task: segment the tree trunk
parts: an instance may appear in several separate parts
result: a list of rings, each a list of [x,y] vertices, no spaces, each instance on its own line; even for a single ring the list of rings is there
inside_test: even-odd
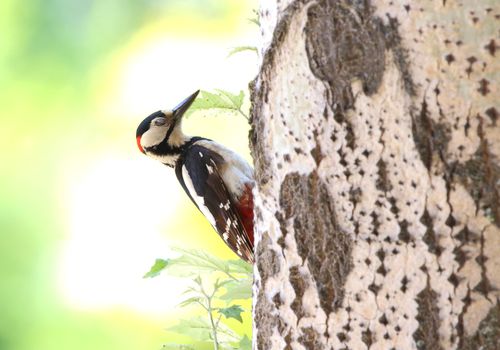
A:
[[[264,44],[260,73],[252,85],[252,119],[251,146],[255,162],[256,258],[254,308],[254,349],[500,349],[500,227],[499,183],[500,131],[498,126],[499,40],[498,28],[500,13],[497,1],[440,1],[270,0],[261,2],[261,27]]]

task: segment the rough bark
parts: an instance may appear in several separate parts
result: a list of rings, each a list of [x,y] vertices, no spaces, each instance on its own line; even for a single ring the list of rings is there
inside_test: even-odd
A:
[[[433,1],[277,0],[263,1],[260,9],[263,46],[261,71],[252,85],[252,117],[251,146],[255,162],[256,258],[254,308],[254,349],[500,349],[500,202],[500,129],[498,125],[500,65],[498,59],[500,10],[496,1]]]

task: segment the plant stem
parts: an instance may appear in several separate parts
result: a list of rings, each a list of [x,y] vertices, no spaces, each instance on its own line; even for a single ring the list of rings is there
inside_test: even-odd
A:
[[[211,305],[211,297],[208,301],[208,312],[211,325],[212,329],[214,345],[214,350],[219,350],[219,346],[217,336],[217,326],[215,325],[212,313],[213,311]]]
[[[214,345],[214,350],[219,350],[219,345],[217,335],[217,326],[214,321],[212,312],[213,312],[212,306],[211,302],[216,290],[213,291],[212,295],[208,295],[205,291],[202,285],[200,283],[200,289],[202,293],[205,297],[207,301],[207,306],[206,310],[207,310],[212,330],[213,341]]]
[[[218,326],[222,316],[222,314],[219,314],[219,317],[217,319],[216,324],[215,322],[217,328]]]
[[[239,108],[238,107],[238,112],[244,116],[248,121],[249,119],[250,118],[246,115],[248,114],[246,114]]]
[[[221,271],[223,272],[230,278],[235,281],[236,281],[240,280],[238,279],[232,275],[228,272],[226,271]]]

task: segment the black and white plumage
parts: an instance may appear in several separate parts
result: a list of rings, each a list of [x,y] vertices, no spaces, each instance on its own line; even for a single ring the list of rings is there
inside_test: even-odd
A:
[[[252,189],[254,185],[253,171],[249,164],[238,155],[225,147],[211,140],[199,137],[190,137],[183,134],[181,126],[181,120],[183,115],[198,95],[198,91],[187,98],[171,111],[158,111],[145,118],[138,127],[136,135],[138,147],[142,152],[151,157],[170,167],[174,167],[177,178],[187,194],[193,202],[209,221],[227,245],[241,258],[248,262],[253,263],[253,204]]]

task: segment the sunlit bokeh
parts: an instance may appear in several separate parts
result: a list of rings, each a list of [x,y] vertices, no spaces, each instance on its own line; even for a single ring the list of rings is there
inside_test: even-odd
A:
[[[172,219],[176,213],[180,194],[174,181],[167,181],[165,174],[149,162],[109,155],[108,158],[98,159],[94,163],[83,169],[83,173],[72,174],[68,192],[69,198],[64,202],[69,204],[68,223],[68,238],[62,247],[62,259],[60,263],[60,287],[65,299],[76,308],[94,309],[124,306],[144,313],[164,313],[178,302],[179,288],[183,288],[183,281],[170,281],[170,277],[151,280],[140,279],[152,263],[152,257],[164,257],[168,255],[168,241],[162,233],[162,225]],[[140,177],[151,180],[151,186],[144,188]]]
[[[196,89],[243,91],[256,73],[257,59],[252,51],[227,58],[228,53],[233,46],[254,45],[259,29],[248,20],[257,1],[174,0],[170,1],[32,1],[28,3],[5,0],[0,5],[0,101],[2,108],[0,135],[0,315],[0,350],[158,349],[174,336],[164,331],[184,312],[176,306],[187,281],[166,276],[150,279],[142,279],[156,258],[165,258],[172,254],[172,247],[203,249],[219,257],[235,258],[183,192],[171,170],[145,157],[135,147],[135,128],[144,117],[157,110],[171,108]],[[237,151],[250,160],[247,143],[248,123],[242,116],[199,112],[184,120],[185,132],[215,139]]]

